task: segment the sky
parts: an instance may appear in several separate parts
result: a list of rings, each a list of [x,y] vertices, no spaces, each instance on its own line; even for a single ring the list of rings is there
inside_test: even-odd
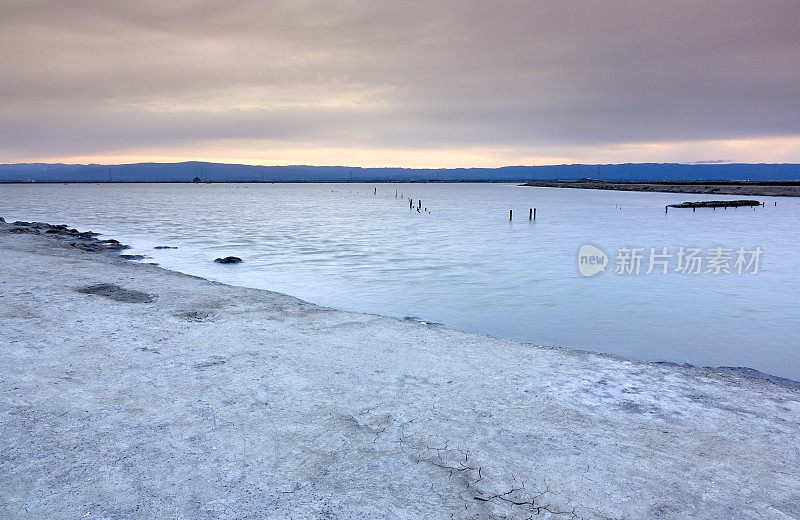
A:
[[[787,0],[405,1],[95,0],[0,0],[0,163],[26,162],[109,163],[198,160],[268,165],[287,164],[430,167],[485,167],[526,164],[731,161],[736,162],[800,162],[800,0]]]

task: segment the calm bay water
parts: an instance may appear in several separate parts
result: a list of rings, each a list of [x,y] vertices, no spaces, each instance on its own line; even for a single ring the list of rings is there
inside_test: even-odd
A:
[[[715,366],[746,366],[784,377],[800,380],[800,276],[800,199],[749,197],[765,201],[767,207],[720,210],[663,210],[666,204],[692,200],[733,199],[738,197],[537,188],[500,184],[182,184],[36,185],[0,185],[0,215],[9,220],[37,220],[97,231],[134,246],[130,252],[146,254],[165,267],[227,283],[284,292],[318,304],[400,317],[411,316],[452,327],[536,343],[584,348],[646,359]],[[651,247],[674,255],[680,247],[712,248],[721,247],[736,250],[762,248],[758,274],[709,274],[688,275],[675,272],[677,258],[668,259],[669,274],[647,274]],[[606,251],[611,262],[606,271],[590,278],[579,275],[576,252],[587,243]],[[616,256],[622,247],[644,248],[641,274],[614,274]],[[220,266],[211,260],[224,255],[242,256],[245,263]],[[407,198],[420,199],[429,212],[410,210]],[[528,222],[528,208],[537,207],[537,221]],[[178,246],[177,250],[153,250],[156,245]],[[515,219],[509,223],[508,210],[513,208]]]

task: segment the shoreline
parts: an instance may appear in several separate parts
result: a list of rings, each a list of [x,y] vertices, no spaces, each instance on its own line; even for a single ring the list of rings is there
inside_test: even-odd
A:
[[[547,345],[526,341],[511,340],[490,334],[460,329],[408,316],[404,317],[354,311],[332,307],[320,306],[340,311],[414,322],[424,325],[437,326],[456,331],[480,335],[491,339],[515,341],[539,347],[571,350],[605,356],[617,357],[624,360],[667,366],[676,366],[706,371],[734,374],[800,390],[800,381],[764,372],[748,366],[705,366],[662,360],[650,360],[604,352],[587,347],[568,345]],[[108,253],[130,261],[142,261],[149,258],[141,255],[127,255],[123,252],[131,247],[114,239],[98,239],[102,234],[91,231],[81,232],[66,225],[56,225],[40,222],[17,221],[9,223],[0,217],[0,232],[5,231],[8,227],[20,229],[17,233],[28,233],[58,240],[67,245],[85,251]],[[266,289],[228,284],[188,273],[158,266],[166,271],[187,275],[223,285],[266,291],[291,297],[312,305],[320,305],[315,303],[306,301],[296,296]],[[157,267],[157,263],[143,262]]]
[[[575,518],[616,517],[641,518],[790,518],[800,513],[795,472],[800,454],[790,448],[800,432],[800,390],[741,375],[661,364],[560,347],[545,347],[386,317],[325,308],[270,291],[231,286],[72,245],[69,228],[61,239],[5,231],[12,225],[0,223],[1,289],[0,442],[10,457],[0,458],[0,512],[5,517],[227,517],[234,516],[418,518],[422,516]]]
[[[525,187],[537,187],[583,189],[595,189],[600,190],[673,193],[756,196],[773,197],[800,197],[800,181],[740,181],[736,182],[716,181],[675,181],[667,182],[580,180],[578,181],[531,181],[518,185]]]

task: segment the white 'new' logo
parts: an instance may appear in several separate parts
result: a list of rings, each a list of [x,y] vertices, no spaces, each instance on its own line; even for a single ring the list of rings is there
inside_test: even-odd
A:
[[[578,256],[578,267],[579,271],[582,276],[589,277],[604,271],[608,263],[608,258],[605,252],[597,247],[588,244],[583,246],[579,249]]]

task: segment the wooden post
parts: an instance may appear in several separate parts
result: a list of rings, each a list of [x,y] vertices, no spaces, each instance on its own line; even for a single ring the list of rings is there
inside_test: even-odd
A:
[[[509,210],[509,221],[513,220],[512,219],[512,210]]]
[[[536,220],[536,208],[533,208],[533,220]]]
[[[377,192],[377,188],[374,188],[374,194],[376,195]]]
[[[777,201],[775,201],[774,204],[774,206],[777,206]]]
[[[409,198],[409,208],[412,209],[413,203],[413,199]]]
[[[418,200],[418,207],[417,210],[418,208],[418,212],[421,207],[421,200],[422,199]]]
[[[532,221],[533,210],[531,207],[529,210],[529,221]]]
[[[668,212],[668,205],[665,205],[665,214],[669,213]]]
[[[696,210],[696,207],[693,207],[693,212],[697,211]]]

